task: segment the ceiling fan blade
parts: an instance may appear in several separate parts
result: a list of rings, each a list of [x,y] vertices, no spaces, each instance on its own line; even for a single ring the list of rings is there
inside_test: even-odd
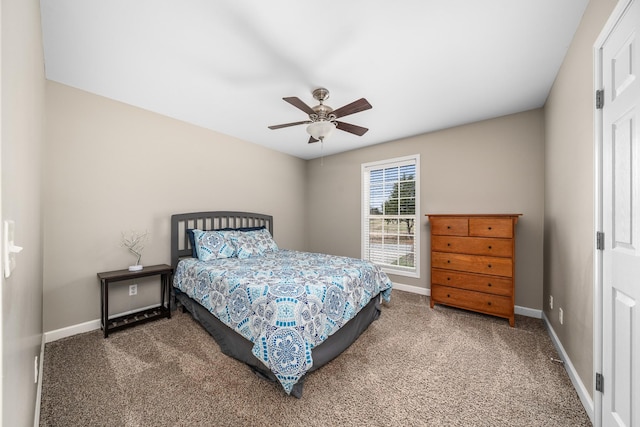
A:
[[[366,128],[359,126],[343,122],[337,121],[336,120],[337,128],[338,129],[360,136],[364,135],[368,130],[368,128]]]
[[[372,108],[372,107],[369,103],[364,97],[360,99],[355,101],[351,103],[337,109],[332,112],[337,118],[343,117],[349,115]]]
[[[311,136],[310,137],[310,138],[308,142],[309,144],[314,143],[320,141],[316,139]]]
[[[287,127],[299,125],[304,124],[308,124],[312,122],[309,120],[305,121],[302,121],[289,123],[277,125],[268,126],[268,128],[273,130]]]
[[[315,114],[315,111],[305,103],[297,97],[286,97],[282,99],[299,109],[308,114],[308,115]]]

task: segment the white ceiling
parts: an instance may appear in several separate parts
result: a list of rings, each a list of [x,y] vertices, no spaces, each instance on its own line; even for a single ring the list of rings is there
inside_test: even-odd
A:
[[[284,0],[274,1],[252,0],[41,0],[46,75],[49,79],[306,159],[328,155],[472,122],[542,107],[589,0],[406,0],[397,2],[377,0]],[[326,103],[335,109],[364,96],[374,108],[340,119],[370,129],[362,138],[339,130],[324,142],[322,150],[319,143],[309,144],[304,125],[270,131],[266,126],[306,120],[306,114],[281,99],[295,95],[310,106],[317,105],[310,92],[317,87],[326,87],[332,95]]]

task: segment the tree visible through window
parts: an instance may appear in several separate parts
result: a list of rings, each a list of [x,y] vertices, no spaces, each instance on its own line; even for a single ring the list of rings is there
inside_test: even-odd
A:
[[[418,248],[416,228],[418,213],[417,191],[419,164],[419,156],[372,163],[363,165],[363,238],[363,257],[383,267],[388,272],[418,276],[417,255]]]

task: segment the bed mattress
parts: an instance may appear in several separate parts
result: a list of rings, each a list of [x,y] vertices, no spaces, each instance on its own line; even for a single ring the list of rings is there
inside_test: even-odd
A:
[[[346,325],[366,307],[371,307],[368,321],[355,336],[362,332],[379,311],[375,300],[379,297],[389,302],[392,283],[382,270],[370,262],[358,259],[321,254],[284,250],[279,250],[259,257],[243,259],[235,258],[217,259],[205,262],[190,257],[179,262],[174,279],[174,287],[221,322],[250,343],[252,355],[265,366],[281,384],[287,394],[291,393],[295,385],[314,365],[315,349]]]

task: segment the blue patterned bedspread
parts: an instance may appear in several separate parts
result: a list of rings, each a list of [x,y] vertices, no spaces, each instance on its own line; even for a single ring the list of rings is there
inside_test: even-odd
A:
[[[301,377],[313,366],[311,350],[321,343],[357,314],[374,297],[380,293],[385,301],[390,301],[392,283],[382,270],[370,262],[358,259],[281,249],[261,256],[247,259],[229,258],[204,262],[193,258],[182,260],[178,265],[173,285],[198,302],[224,323],[232,328],[253,343],[253,354],[273,372],[288,394]]]

